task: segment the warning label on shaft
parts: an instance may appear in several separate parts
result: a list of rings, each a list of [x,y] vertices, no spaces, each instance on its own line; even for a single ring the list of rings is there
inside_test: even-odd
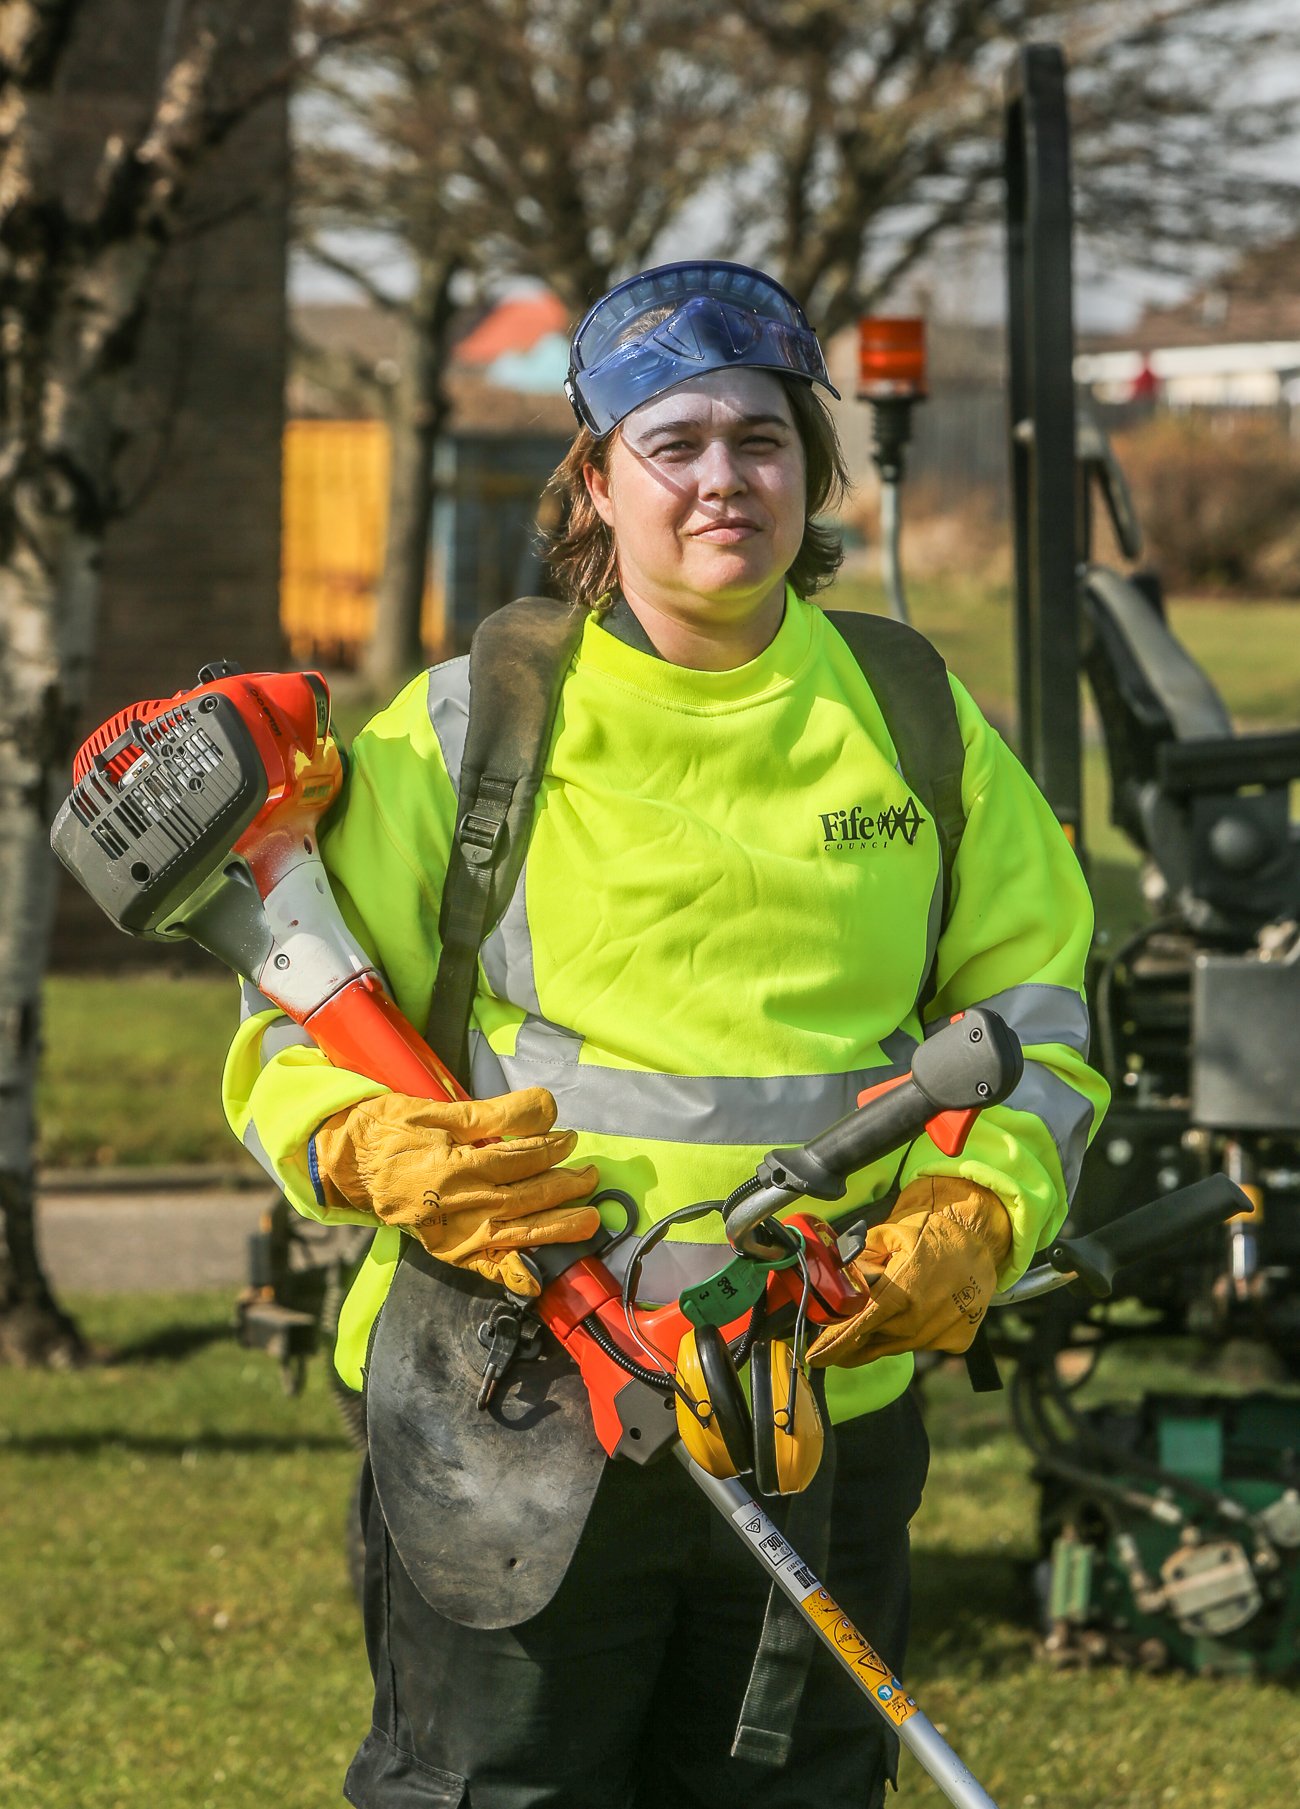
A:
[[[883,1659],[871,1647],[767,1515],[750,1500],[731,1514],[738,1531],[755,1549],[767,1569],[796,1597],[803,1612],[879,1709],[891,1721],[899,1726],[917,1712],[917,1705]]]
[[[874,1700],[881,1711],[896,1724],[901,1724],[917,1711],[917,1706],[900,1681],[854,1626],[826,1590],[818,1587],[802,1601],[802,1608],[837,1654],[844,1665],[856,1674],[861,1686]]]

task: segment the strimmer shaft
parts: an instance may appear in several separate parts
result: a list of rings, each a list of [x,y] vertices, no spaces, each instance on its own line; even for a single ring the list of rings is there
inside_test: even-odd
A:
[[[694,1462],[679,1443],[674,1448],[677,1457],[781,1590],[793,1602],[849,1676],[957,1809],[998,1809],[992,1799],[911,1698],[901,1682],[856,1629],[739,1480],[715,1478]]]

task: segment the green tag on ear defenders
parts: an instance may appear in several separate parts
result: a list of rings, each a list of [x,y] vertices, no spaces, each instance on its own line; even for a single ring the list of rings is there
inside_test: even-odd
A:
[[[738,1256],[709,1279],[684,1288],[679,1297],[680,1309],[688,1321],[696,1327],[727,1325],[752,1308],[765,1292],[770,1265],[752,1261],[743,1256]]]
[[[804,1241],[802,1233],[791,1228],[789,1234],[793,1246],[784,1257],[755,1259],[740,1253],[708,1279],[684,1288],[679,1297],[679,1305],[684,1316],[695,1326],[725,1326],[753,1307],[766,1289],[768,1277],[772,1271],[797,1264]]]

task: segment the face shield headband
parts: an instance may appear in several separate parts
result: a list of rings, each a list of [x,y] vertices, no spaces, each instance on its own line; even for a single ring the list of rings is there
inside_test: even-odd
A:
[[[713,261],[666,265],[641,274],[616,288],[589,311],[574,336],[565,391],[580,423],[601,440],[635,409],[688,379],[719,369],[746,367],[788,374],[821,386],[838,399],[839,394],[830,383],[821,348],[801,308],[782,287],[761,273],[743,266]]]

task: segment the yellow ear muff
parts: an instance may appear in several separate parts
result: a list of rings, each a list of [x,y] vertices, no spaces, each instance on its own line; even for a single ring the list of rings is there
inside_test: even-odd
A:
[[[813,1391],[805,1375],[795,1366],[792,1348],[785,1340],[759,1339],[753,1346],[750,1362],[753,1421],[754,1472],[757,1488],[764,1495],[786,1495],[800,1492],[808,1486],[819,1467],[824,1445],[824,1428]],[[793,1411],[789,1409],[792,1375],[794,1380]]]
[[[708,1325],[688,1330],[679,1347],[676,1369],[678,1430],[687,1452],[705,1471],[721,1479],[731,1478],[754,1467],[749,1409],[725,1340],[718,1328]]]

